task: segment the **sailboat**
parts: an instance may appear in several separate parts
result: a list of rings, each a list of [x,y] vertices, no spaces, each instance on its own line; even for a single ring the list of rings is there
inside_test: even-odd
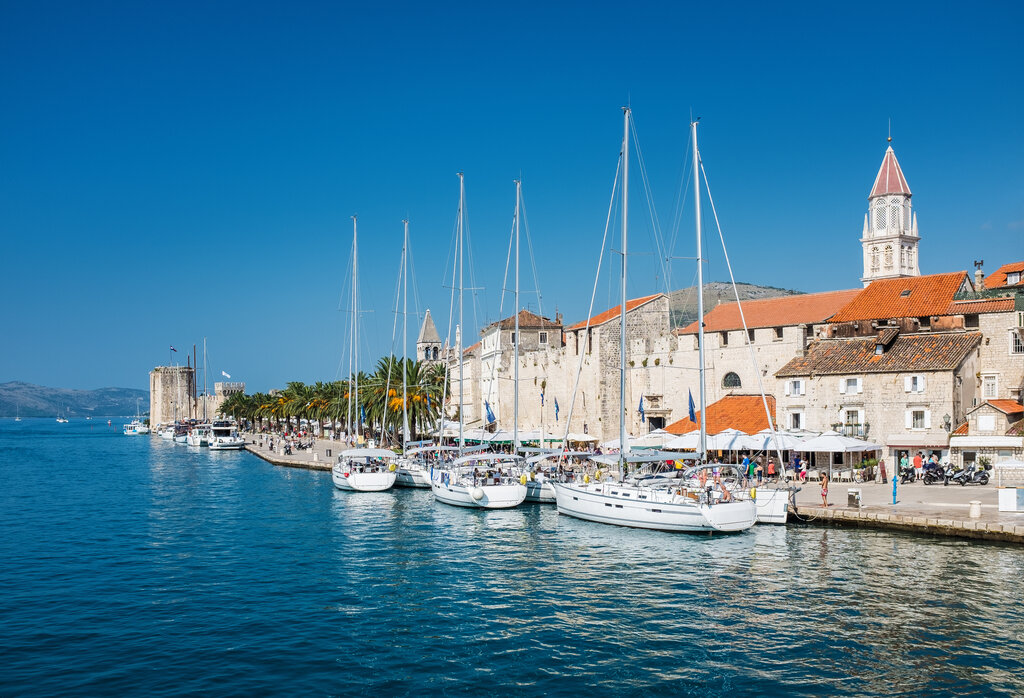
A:
[[[64,410],[63,405],[57,414],[56,421],[58,423],[68,423],[69,419],[65,416],[66,412]]]
[[[18,422],[22,421],[20,415],[20,404],[19,402],[16,406],[16,416],[14,422]]]
[[[123,425],[123,431],[124,435],[134,435],[147,434],[150,432],[150,428],[143,423],[140,417],[139,410],[139,405],[141,398],[137,398],[137,403],[136,416],[131,422]]]
[[[394,485],[396,478],[396,454],[388,449],[365,448],[354,448],[343,451],[332,468],[332,481],[337,488],[348,491],[381,491],[389,489]],[[352,216],[353,224],[352,268],[352,285],[351,356],[354,368],[354,384],[349,396],[350,416],[355,411],[355,432],[357,445],[362,431],[362,418],[359,412],[358,389],[358,267],[357,263],[358,245],[356,216]],[[348,433],[353,433],[351,421]]]
[[[203,375],[204,379],[203,394],[203,419],[202,423],[194,425],[190,428],[187,437],[187,445],[197,447],[209,446],[212,436],[212,426],[208,421],[207,407],[209,400],[207,384],[207,359],[206,336],[203,339]]]
[[[494,509],[515,507],[522,503],[526,496],[526,476],[521,471],[522,458],[516,455],[508,455],[480,452],[465,454],[464,396],[465,378],[461,329],[464,325],[464,209],[465,200],[464,174],[459,172],[460,192],[456,240],[459,280],[459,320],[456,330],[456,350],[458,354],[459,378],[459,457],[445,467],[431,469],[430,479],[432,491],[436,500],[453,506]]]
[[[691,488],[682,481],[668,477],[650,481],[636,479],[631,482],[623,481],[628,465],[665,460],[665,455],[631,456],[625,421],[626,387],[626,342],[627,310],[626,280],[628,229],[628,172],[631,111],[627,106],[624,110],[624,131],[621,154],[622,178],[622,246],[620,332],[619,441],[621,446],[618,454],[593,457],[598,464],[618,466],[619,480],[576,483],[553,483],[559,513],[586,520],[622,526],[676,532],[739,532],[750,528],[756,523],[756,508],[753,501],[736,497],[726,485],[714,481],[707,487]],[[703,317],[703,265],[701,241],[699,156],[695,121],[691,125],[693,143],[698,283],[698,317]],[[703,358],[703,325],[699,324],[698,336],[701,413],[699,458],[704,459],[706,454],[705,392]]]

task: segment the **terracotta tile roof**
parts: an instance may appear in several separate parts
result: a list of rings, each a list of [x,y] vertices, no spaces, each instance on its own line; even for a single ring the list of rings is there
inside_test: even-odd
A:
[[[869,196],[871,198],[892,193],[910,195],[912,194],[891,146],[889,146],[886,151],[879,171]]]
[[[1015,301],[1013,297],[1004,297],[1000,298],[989,298],[973,300],[967,300],[955,301],[951,303],[946,314],[952,315],[971,314],[976,314],[1013,311],[1015,308]]]
[[[969,422],[965,421],[954,430],[951,435],[956,436],[967,435],[968,433]]]
[[[742,310],[748,328],[758,328],[817,323],[823,322],[854,298],[862,290],[853,289],[811,294],[804,294],[746,301],[742,302]],[[718,305],[705,315],[705,331],[722,331],[742,329],[739,308],[734,302]],[[675,331],[677,335],[696,334],[699,328],[695,321],[688,326]]]
[[[967,356],[981,342],[981,333],[966,333],[926,334],[900,336],[894,340],[890,348],[881,354],[875,354],[876,338],[860,339],[830,339],[813,341],[808,347],[805,356],[794,358],[775,374],[779,377],[818,375],[835,375],[865,373],[881,373],[953,370],[960,366]]]
[[[479,341],[464,350],[463,354],[466,355],[472,353],[476,350],[480,348],[482,344],[482,341]]]
[[[1024,436],[1024,420],[1020,420],[1015,423],[1007,430],[1006,435],[1011,436]]]
[[[618,305],[590,318],[589,324],[591,328],[596,327],[619,317],[622,305]],[[626,313],[631,312],[638,307],[659,298],[664,297],[661,293],[630,300],[627,300],[626,307]],[[588,324],[586,320],[565,328],[568,331],[572,331],[586,328]]]
[[[995,272],[988,276],[984,281],[985,288],[989,289],[1007,287],[1007,274],[1010,272],[1021,272],[1021,279],[1013,287],[1024,286],[1024,261],[1020,261],[1004,265]]]
[[[947,313],[954,296],[965,283],[967,276],[965,271],[914,277],[875,280],[862,290],[848,303],[830,318],[831,322],[839,322],[896,318],[941,316]]]
[[[544,317],[536,314],[524,309],[519,311],[519,322],[520,328],[561,329],[561,324]],[[514,329],[515,325],[515,316],[513,315],[491,324],[485,329],[489,330],[492,329],[499,324],[501,329]]]
[[[1018,414],[1024,414],[1024,406],[1011,399],[992,399],[987,401],[988,404],[1001,412],[1010,416]]]
[[[716,434],[728,428],[737,429],[748,434],[754,434],[769,427],[762,400],[760,395],[729,395],[707,406],[707,434]],[[691,432],[699,429],[700,411],[696,411],[697,423],[686,417],[665,427],[666,431],[679,435]],[[773,421],[775,418],[775,400],[773,396],[767,396],[768,405]]]

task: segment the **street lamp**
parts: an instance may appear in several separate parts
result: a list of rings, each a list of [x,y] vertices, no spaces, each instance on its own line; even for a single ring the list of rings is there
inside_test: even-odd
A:
[[[951,417],[948,413],[943,416],[943,427],[948,434],[951,430]]]

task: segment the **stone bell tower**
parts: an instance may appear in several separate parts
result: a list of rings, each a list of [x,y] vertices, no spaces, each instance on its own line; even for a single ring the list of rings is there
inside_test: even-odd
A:
[[[916,215],[911,208],[912,194],[890,143],[886,151],[880,168],[869,196],[869,210],[865,216],[862,237],[864,274],[861,279],[866,287],[874,279],[919,276],[918,244],[919,239]]]
[[[427,309],[424,318],[417,341],[416,348],[417,359],[426,362],[438,361],[440,359],[441,345],[441,341],[429,309]]]

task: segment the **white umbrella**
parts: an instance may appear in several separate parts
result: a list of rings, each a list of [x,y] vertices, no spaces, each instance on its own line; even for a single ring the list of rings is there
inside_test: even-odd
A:
[[[669,450],[679,450],[692,451],[699,447],[699,431],[693,431],[670,440],[662,447]]]
[[[746,439],[748,435],[738,429],[729,428],[707,438],[707,447],[712,450],[738,450],[745,448],[742,444],[742,439]]]
[[[809,452],[849,453],[882,450],[882,445],[842,435],[834,431],[827,431],[819,436],[800,443],[795,449],[800,451]]]
[[[566,441],[569,442],[590,443],[595,442],[599,439],[591,435],[582,433],[575,433],[571,432],[566,435]]]
[[[752,436],[747,437],[744,441],[745,447],[754,450],[760,450],[764,451],[773,450],[802,450],[803,439],[793,434],[777,431],[773,437],[770,429],[765,429]]]
[[[602,450],[609,450],[607,449],[617,450],[621,450],[620,440],[617,438],[615,439],[600,443],[599,445]],[[635,441],[636,437],[629,435],[627,437],[627,441],[631,446]]]
[[[660,448],[676,437],[663,429],[657,429],[634,439],[631,437],[630,442],[631,447],[646,448]]]

